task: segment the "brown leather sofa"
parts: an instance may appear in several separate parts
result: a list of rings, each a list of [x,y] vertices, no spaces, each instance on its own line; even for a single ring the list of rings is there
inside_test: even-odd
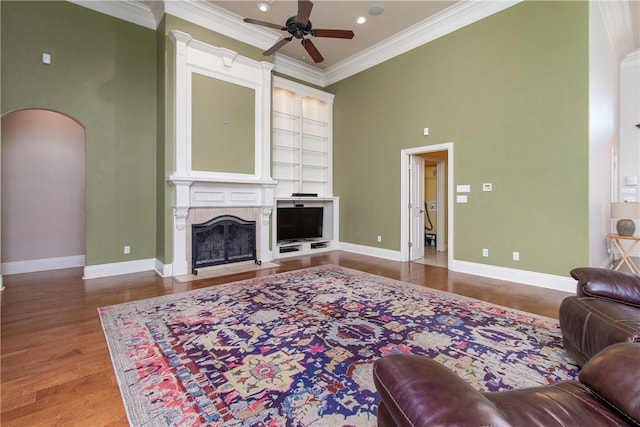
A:
[[[640,342],[640,276],[628,273],[598,268],[576,268],[571,271],[571,276],[577,280],[577,295],[564,298],[559,310],[559,321],[565,349],[580,367],[601,350],[612,344],[620,342]]]
[[[617,426],[640,425],[640,343],[619,343],[605,349],[586,363],[580,373],[577,381],[566,381],[550,385],[512,391],[485,393],[479,392],[443,365],[424,357],[413,355],[395,355],[382,358],[375,362],[373,371],[374,381],[381,398],[378,410],[378,427],[421,426],[564,426]]]

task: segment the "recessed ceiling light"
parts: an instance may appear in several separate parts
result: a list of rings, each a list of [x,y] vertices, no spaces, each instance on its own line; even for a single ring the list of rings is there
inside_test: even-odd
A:
[[[366,18],[362,16],[360,17],[358,17],[356,21],[358,25],[359,24],[364,24],[366,22]]]
[[[265,12],[269,11],[270,7],[270,5],[269,4],[265,2],[262,2],[258,4],[258,9],[263,12]]]
[[[371,5],[368,10],[370,15],[374,16],[379,15],[380,15],[384,12],[384,8],[382,5],[378,4],[373,4],[375,5]]]

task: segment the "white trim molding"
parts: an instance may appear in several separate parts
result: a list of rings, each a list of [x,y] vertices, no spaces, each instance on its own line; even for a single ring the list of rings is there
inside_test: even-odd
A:
[[[59,269],[81,267],[85,265],[85,255],[78,255],[76,256],[58,257],[42,259],[8,262],[2,263],[2,275],[7,275],[18,274]]]
[[[452,260],[449,265],[449,270],[456,272],[505,281],[528,285],[547,289],[551,289],[575,294],[576,286],[576,282],[572,278],[522,270],[500,267],[457,260]],[[340,242],[338,249],[346,252],[350,252],[394,261],[403,262],[402,255],[399,251],[378,248],[342,242]]]
[[[575,294],[576,288],[576,281],[569,277],[553,275],[530,271],[502,267],[457,260],[453,260],[453,263],[449,265],[449,269],[453,271],[468,274],[529,285],[549,289],[557,290]]]
[[[161,261],[159,259],[155,259],[155,272],[162,277],[166,278],[167,277],[171,277],[173,276],[172,271],[172,264],[165,264]]]
[[[401,254],[399,251],[361,245],[344,242],[339,242],[338,249],[343,251],[385,259],[401,262],[404,262],[401,258]]]
[[[91,279],[107,277],[119,275],[135,273],[151,271],[155,270],[156,263],[156,259],[140,259],[142,260],[137,260],[104,264],[87,266],[84,269],[83,279]]]
[[[620,58],[633,50],[634,46],[633,32],[630,7],[627,1],[609,1],[600,0],[591,2],[596,4],[601,14],[609,41],[614,51]]]
[[[107,15],[111,16],[151,29],[156,29],[159,22],[150,7],[142,2],[129,0],[114,1],[110,0],[97,1],[93,0],[67,0],[70,2]]]

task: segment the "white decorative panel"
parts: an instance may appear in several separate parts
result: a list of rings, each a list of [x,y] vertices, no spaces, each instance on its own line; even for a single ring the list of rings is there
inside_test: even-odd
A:
[[[222,192],[210,192],[196,191],[193,195],[193,202],[224,202],[225,198],[225,194]]]
[[[254,203],[258,202],[259,197],[257,193],[255,192],[231,192],[231,202],[245,202]]]

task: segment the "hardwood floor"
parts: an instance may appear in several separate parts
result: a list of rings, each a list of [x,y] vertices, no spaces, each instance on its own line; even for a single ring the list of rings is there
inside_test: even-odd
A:
[[[3,277],[6,288],[1,294],[1,404],[0,423],[4,426],[124,426],[128,424],[97,311],[98,307],[136,300],[317,265],[329,263],[451,292],[550,317],[557,318],[559,304],[567,293],[451,272],[443,268],[414,263],[403,263],[336,251],[305,257],[277,260],[278,267],[183,283],[148,272],[101,279],[81,280],[82,269],[71,269],[7,276]]]

